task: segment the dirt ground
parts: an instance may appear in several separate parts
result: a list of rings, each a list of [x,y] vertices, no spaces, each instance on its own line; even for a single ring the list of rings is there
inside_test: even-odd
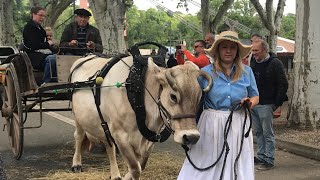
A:
[[[274,119],[274,125],[273,123],[275,134],[275,136],[282,139],[282,140],[286,140],[297,143],[319,148],[320,150],[320,132],[319,130],[311,131],[293,128],[287,127],[287,119],[288,102],[287,102],[283,104],[281,117],[279,118]]]

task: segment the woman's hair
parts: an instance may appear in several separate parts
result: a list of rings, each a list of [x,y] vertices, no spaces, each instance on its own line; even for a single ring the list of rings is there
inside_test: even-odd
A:
[[[242,63],[242,59],[240,57],[239,46],[237,43],[237,53],[233,63],[235,66],[234,71],[231,75],[231,78],[232,82],[235,82],[240,79],[241,76],[244,71],[243,65]],[[225,68],[222,66],[221,59],[219,51],[219,47],[221,43],[220,42],[217,49],[216,47],[215,56],[216,54],[214,63],[213,74],[214,74],[219,71],[224,73],[227,77],[227,72]]]
[[[42,10],[45,11],[45,8],[37,6],[36,7],[32,7],[31,10],[31,16],[33,14],[37,14],[38,12]]]

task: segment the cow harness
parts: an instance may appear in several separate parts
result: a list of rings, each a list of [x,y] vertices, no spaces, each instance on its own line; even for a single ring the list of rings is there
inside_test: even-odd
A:
[[[101,121],[101,125],[105,134],[108,143],[111,148],[113,143],[115,144],[115,142],[112,136],[111,135],[110,130],[106,121],[105,121],[100,109],[101,99],[101,85],[102,84],[97,81],[98,78],[104,78],[110,70],[114,64],[115,64],[120,61],[123,57],[127,57],[129,55],[127,54],[119,54],[111,59],[109,62],[104,65],[102,69],[98,71],[92,76],[88,78],[88,81],[82,82],[76,82],[72,84],[76,85],[78,86],[74,86],[73,90],[74,92],[75,87],[83,87],[82,83],[83,84],[87,86],[91,87],[92,91],[95,101],[96,108]],[[69,82],[71,82],[71,79],[73,72],[85,63],[95,58],[97,56],[93,55],[90,55],[84,60],[75,67],[70,74],[69,78]]]
[[[128,56],[128,54],[119,54],[111,59],[108,63],[105,64],[102,69],[88,79],[91,80],[94,78],[95,78],[94,83],[95,81],[95,88],[92,88],[92,92],[94,96],[95,100],[95,104],[101,121],[101,125],[105,134],[108,143],[112,148],[112,143],[115,144],[115,142],[110,132],[109,126],[108,125],[103,116],[101,112],[100,106],[101,102],[101,84],[103,83],[98,83],[97,78],[105,78],[108,73],[113,66],[123,58]]]

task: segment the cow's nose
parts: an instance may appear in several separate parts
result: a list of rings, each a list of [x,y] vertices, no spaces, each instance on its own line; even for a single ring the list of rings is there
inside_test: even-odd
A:
[[[187,145],[188,144],[194,144],[199,140],[200,136],[195,134],[189,135],[185,135],[187,134],[183,135],[183,144]]]

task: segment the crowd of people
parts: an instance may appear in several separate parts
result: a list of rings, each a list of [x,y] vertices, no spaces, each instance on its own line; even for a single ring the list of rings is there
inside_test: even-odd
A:
[[[247,180],[254,179],[254,170],[268,170],[274,168],[275,140],[272,127],[273,119],[273,114],[288,98],[286,94],[288,88],[288,84],[283,65],[274,53],[269,52],[268,43],[260,36],[256,34],[251,37],[251,46],[245,45],[240,42],[237,32],[231,31],[225,31],[220,33],[216,40],[214,34],[208,33],[203,40],[196,40],[193,45],[194,54],[187,50],[185,44],[179,44],[175,57],[169,57],[177,64],[182,64],[186,61],[190,61],[211,75],[213,79],[213,86],[211,90],[203,95],[203,100],[199,108],[202,112],[198,121],[198,128],[201,134],[200,140],[194,145],[190,145],[189,155],[196,166],[205,167],[216,161],[215,166],[205,171],[200,171],[186,158],[177,179],[218,179],[223,175],[224,179],[234,179],[236,175],[239,180]],[[41,84],[53,81],[56,76],[55,64],[57,51],[69,55],[83,55],[89,51],[103,52],[102,43],[99,30],[88,23],[91,13],[84,9],[78,9],[74,11],[75,21],[68,25],[64,30],[59,44],[54,40],[51,28],[43,28],[41,24],[46,16],[45,8],[35,7],[31,9],[31,19],[25,26],[23,32],[23,46],[31,61],[33,68],[45,71]],[[236,109],[233,115],[233,120],[230,126],[230,130],[226,135],[224,129],[231,109],[239,102],[242,106],[244,102],[249,104],[252,114],[254,131],[257,138],[258,149],[255,157],[253,147],[253,138],[250,129],[249,121],[245,121],[245,112],[240,108]],[[207,86],[206,79],[199,79],[199,83],[202,88]],[[220,152],[226,156],[225,162],[218,157]],[[243,137],[243,131],[250,131],[247,137]],[[227,153],[226,142],[229,149]],[[151,52],[155,55],[156,51]]]

